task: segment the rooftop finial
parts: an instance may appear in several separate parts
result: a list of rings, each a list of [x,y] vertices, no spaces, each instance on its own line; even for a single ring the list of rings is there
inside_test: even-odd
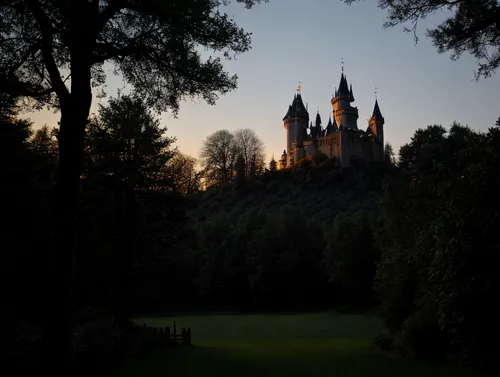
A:
[[[343,72],[344,74],[344,60],[342,56],[341,61],[342,74]]]
[[[297,91],[299,95],[301,92],[301,82],[300,80],[297,88]]]
[[[319,104],[317,107],[317,112],[319,115]]]
[[[377,95],[378,91],[377,93],[378,88],[376,86],[375,88],[375,92],[374,90],[376,101],[377,99]]]

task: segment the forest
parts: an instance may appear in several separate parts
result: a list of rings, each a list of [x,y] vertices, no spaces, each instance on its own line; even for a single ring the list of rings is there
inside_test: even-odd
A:
[[[375,340],[381,346],[410,357],[452,361],[489,369],[494,367],[495,354],[488,341],[494,330],[494,292],[499,288],[494,266],[498,261],[496,232],[499,212],[495,202],[499,180],[500,120],[484,134],[454,122],[449,129],[436,125],[417,130],[411,140],[401,147],[397,161],[387,145],[385,163],[368,166],[361,160],[353,161],[353,168],[341,171],[333,161],[320,155],[296,164],[295,168],[238,176],[236,169],[232,181],[187,193],[179,183],[183,178],[169,161],[176,161],[175,141],[139,99],[127,96],[113,100],[89,121],[85,146],[85,166],[80,188],[75,281],[75,310],[77,323],[84,324],[100,316],[110,316],[124,328],[134,316],[155,313],[196,312],[272,312],[334,310],[341,311],[375,311],[388,329]],[[44,127],[35,131],[30,123],[15,116],[13,107],[2,108],[2,191],[4,214],[9,220],[4,226],[5,254],[2,268],[4,301],[2,322],[15,341],[19,349],[33,347],[23,335],[29,325],[33,336],[43,323],[46,295],[46,260],[53,243],[50,206],[58,156],[57,130]]]

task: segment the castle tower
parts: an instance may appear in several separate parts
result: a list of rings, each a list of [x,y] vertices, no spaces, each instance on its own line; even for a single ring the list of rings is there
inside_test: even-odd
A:
[[[369,121],[369,131],[379,139],[382,144],[383,146],[384,144],[384,127],[385,121],[381,113],[378,103],[377,99],[376,99],[372,115]]]
[[[322,123],[320,115],[318,110],[316,117],[314,126],[313,126],[311,121],[311,138],[314,139],[315,139],[322,136],[321,133],[321,127]]]
[[[288,111],[283,119],[285,128],[287,131],[287,151],[288,161],[287,166],[291,166],[290,162],[294,159],[292,148],[292,144],[301,138],[307,133],[306,128],[307,130],[309,119],[309,114],[303,102],[301,95],[301,88],[299,86],[295,95],[292,103],[289,107]]]
[[[351,104],[354,100],[352,85],[349,87],[347,79],[342,70],[341,78],[338,89],[335,92],[335,94],[331,101],[333,109],[334,119],[339,128],[349,128],[354,130],[358,130],[357,124],[358,114],[357,108],[351,106]]]

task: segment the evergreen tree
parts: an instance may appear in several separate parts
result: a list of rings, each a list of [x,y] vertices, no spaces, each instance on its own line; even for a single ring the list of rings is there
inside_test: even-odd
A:
[[[269,164],[269,170],[272,171],[276,171],[277,169],[277,163],[273,156]]]

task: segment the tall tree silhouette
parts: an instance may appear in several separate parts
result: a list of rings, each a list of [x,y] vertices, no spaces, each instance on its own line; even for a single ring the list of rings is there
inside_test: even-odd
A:
[[[54,204],[56,243],[51,261],[51,299],[47,306],[51,312],[48,317],[50,323],[46,334],[48,355],[53,357],[53,367],[64,367],[69,359],[72,309],[72,286],[75,225],[85,130],[92,99],[92,87],[102,85],[105,79],[104,63],[110,62],[150,105],[159,110],[171,109],[176,114],[181,99],[187,96],[200,96],[210,104],[215,102],[218,93],[223,94],[236,88],[237,77],[228,75],[224,70],[220,58],[211,58],[204,62],[198,52],[201,45],[227,57],[247,51],[250,47],[250,36],[221,11],[221,5],[226,5],[228,1],[210,0],[145,0],[141,1],[129,0],[14,0],[0,2],[0,88],[4,92],[33,99],[37,105],[49,103],[60,109],[61,115],[59,135],[59,163]],[[262,0],[235,0],[249,7]]]
[[[205,177],[209,186],[220,186],[230,182],[233,177],[234,167],[238,154],[235,146],[233,134],[227,130],[219,130],[208,136],[203,145],[200,157],[201,157],[201,162],[205,172]]]
[[[239,129],[234,132],[234,142],[238,154],[241,154],[244,159],[246,170],[245,175],[250,176],[255,175],[255,173],[260,173],[264,171],[265,162],[264,143],[255,132],[253,129]],[[252,169],[254,170],[252,174]]]

